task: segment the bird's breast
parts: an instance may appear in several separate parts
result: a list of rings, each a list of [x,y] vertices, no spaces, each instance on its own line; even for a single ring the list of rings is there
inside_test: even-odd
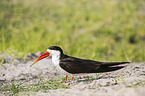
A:
[[[53,58],[52,56],[52,62],[57,71],[57,72],[61,73],[65,73],[66,75],[66,71],[61,68],[59,64],[60,62],[59,57],[58,56],[54,56]]]

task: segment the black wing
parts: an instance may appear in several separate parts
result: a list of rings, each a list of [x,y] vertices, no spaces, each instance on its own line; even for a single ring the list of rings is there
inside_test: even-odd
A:
[[[66,58],[61,60],[60,63],[60,67],[66,71],[73,74],[78,73],[87,73],[91,70],[94,69],[98,69],[100,65],[100,64],[90,60],[82,59],[71,57],[70,58]]]
[[[72,57],[65,55],[64,55],[62,59],[61,57],[60,63],[60,67],[66,71],[73,74],[80,73],[94,73],[107,72],[114,71],[122,68],[125,66],[117,66],[113,67],[111,66],[123,64],[125,63],[129,63],[127,62],[102,62],[96,61],[85,59],[83,59]]]

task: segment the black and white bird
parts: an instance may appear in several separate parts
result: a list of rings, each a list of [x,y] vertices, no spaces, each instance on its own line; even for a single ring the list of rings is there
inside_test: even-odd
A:
[[[63,51],[60,47],[56,46],[52,46],[48,48],[46,52],[39,56],[37,59],[30,67],[40,60],[44,59],[42,58],[50,57],[52,58],[52,62],[57,69],[64,72],[66,76],[65,81],[66,82],[68,75],[71,74],[72,76],[71,80],[73,80],[73,76],[74,74],[91,73],[96,73],[109,72],[113,71],[118,70],[125,67],[126,66],[119,66],[122,64],[131,63],[129,62],[103,62],[97,61],[86,59],[82,59],[70,56],[67,55],[63,53]]]

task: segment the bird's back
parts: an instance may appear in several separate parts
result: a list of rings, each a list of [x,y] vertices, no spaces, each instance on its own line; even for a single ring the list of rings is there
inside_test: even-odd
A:
[[[69,55],[66,55],[62,56],[62,57],[60,61],[60,64],[59,64],[61,68],[68,72],[73,74],[82,73],[94,73],[107,72],[114,71],[122,68],[125,66],[118,66],[118,65],[126,63],[130,63],[128,62],[102,62],[86,59],[82,59],[74,57],[68,56]],[[116,67],[111,67],[114,66]]]

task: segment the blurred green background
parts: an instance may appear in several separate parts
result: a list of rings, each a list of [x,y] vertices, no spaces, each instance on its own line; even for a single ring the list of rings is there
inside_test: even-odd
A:
[[[49,46],[54,45],[59,45],[64,49],[65,53],[73,56],[103,61],[125,61],[129,60],[135,62],[141,62],[145,61],[145,0],[76,0],[17,0],[0,0],[0,53],[6,53],[10,54],[14,52],[17,55],[21,55],[19,56],[24,57],[30,52],[35,53],[39,51],[45,52]]]

